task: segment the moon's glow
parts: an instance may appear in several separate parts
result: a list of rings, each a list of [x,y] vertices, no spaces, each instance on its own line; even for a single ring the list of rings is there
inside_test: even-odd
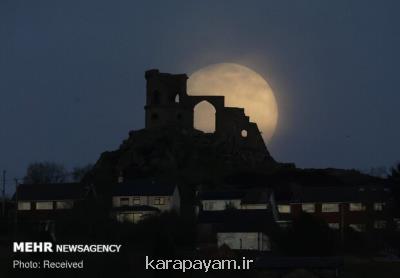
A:
[[[220,63],[205,67],[191,74],[188,80],[188,91],[189,95],[221,95],[225,96],[225,107],[244,107],[246,115],[250,117],[250,121],[257,123],[258,127],[262,133],[263,138],[265,142],[269,142],[275,130],[278,119],[278,110],[276,100],[272,90],[269,85],[263,77],[254,71],[242,65],[231,63]],[[195,128],[201,126],[201,130],[212,131],[215,126],[209,112],[201,110],[207,108],[205,104],[204,107],[199,107],[198,112],[195,111]],[[200,113],[202,117],[199,117]]]
[[[216,126],[215,115],[216,111],[213,105],[206,101],[203,101],[199,103],[194,107],[194,128],[202,131],[207,133],[211,133],[215,132],[215,124]]]

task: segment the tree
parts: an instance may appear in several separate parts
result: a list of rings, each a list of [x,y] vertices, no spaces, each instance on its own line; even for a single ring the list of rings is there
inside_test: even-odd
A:
[[[91,164],[87,164],[86,166],[80,167],[75,167],[72,172],[72,175],[73,181],[78,182],[82,181],[86,174],[90,172],[93,167],[93,165]]]
[[[383,166],[379,166],[381,167],[374,167],[370,168],[370,170],[366,173],[368,174],[375,177],[383,178],[387,177],[388,173],[387,168]]]
[[[64,166],[58,163],[45,161],[46,162],[36,162],[32,163],[27,167],[27,171],[24,179],[24,183],[31,184],[42,184],[57,183],[61,183],[65,181],[67,173]]]
[[[322,256],[331,255],[334,253],[335,241],[335,235],[333,232],[323,220],[313,216],[313,215],[306,213],[302,213],[294,219],[292,227],[279,239],[282,250],[288,255],[301,256]]]
[[[390,172],[389,179],[393,180],[391,181],[395,181],[399,182],[400,180],[400,161],[398,164],[393,167],[392,167]]]

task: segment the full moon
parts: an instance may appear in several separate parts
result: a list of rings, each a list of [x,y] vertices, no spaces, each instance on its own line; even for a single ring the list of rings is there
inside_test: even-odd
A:
[[[278,120],[278,109],[276,100],[273,92],[266,80],[256,72],[247,67],[238,64],[230,63],[220,63],[207,66],[198,70],[191,74],[188,80],[188,91],[189,95],[221,95],[225,96],[225,107],[239,107],[245,109],[245,114],[250,117],[250,121],[255,122],[262,133],[262,137],[267,144],[273,136]],[[202,119],[206,125],[213,125],[209,119]]]

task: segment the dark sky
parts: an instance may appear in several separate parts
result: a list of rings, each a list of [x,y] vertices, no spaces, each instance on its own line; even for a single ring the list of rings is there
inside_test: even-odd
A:
[[[256,70],[268,81],[275,92],[279,107],[280,117],[276,133],[268,147],[277,161],[294,162],[301,167],[335,167],[364,169],[375,166],[390,166],[400,159],[399,95],[400,1],[156,1],[71,1],[32,1],[0,0],[0,169],[6,169],[10,178],[23,176],[29,162],[47,160],[63,163],[69,168],[96,161],[102,151],[116,149],[131,129],[141,129],[144,125],[144,71],[151,68],[173,73],[190,73],[206,65],[221,62],[236,62]]]

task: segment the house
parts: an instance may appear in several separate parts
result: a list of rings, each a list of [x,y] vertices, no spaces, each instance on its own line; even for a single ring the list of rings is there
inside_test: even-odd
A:
[[[17,206],[18,215],[22,216],[35,215],[39,217],[42,216],[46,217],[61,212],[67,211],[73,209],[77,203],[85,199],[89,192],[89,188],[79,183],[60,183],[58,184],[22,184],[18,185],[16,192],[13,198],[16,202]]]
[[[247,191],[241,201],[241,209],[258,209],[256,210],[264,209],[268,209],[269,206],[271,206],[272,202],[273,195],[271,191],[267,189],[263,189],[261,190],[253,190]]]
[[[383,186],[318,186],[320,187],[313,186],[309,187],[305,186],[293,186],[282,191],[275,192],[275,197],[279,221],[283,226],[289,223],[298,215],[303,212],[311,214],[326,221],[327,224],[333,229],[340,229],[349,227],[359,232],[370,231],[377,231],[386,229],[389,225],[388,221],[390,220],[389,213],[391,205],[391,194],[389,189]]]
[[[198,245],[200,249],[211,247],[220,247],[225,245],[234,250],[269,251],[272,249],[271,242],[271,235],[277,227],[271,213],[267,210],[242,210],[230,209],[232,210],[208,211],[204,211],[199,214],[198,221]]]
[[[266,189],[262,189],[258,190],[236,190],[214,191],[203,191],[198,194],[198,198],[200,203],[201,209],[204,211],[217,211],[224,210],[228,208],[239,209],[267,209],[270,203],[272,195],[270,191]]]
[[[54,239],[55,235],[55,222],[60,220],[73,219],[76,215],[75,211],[79,203],[83,202],[88,196],[92,192],[91,188],[80,183],[58,183],[54,184],[19,184],[13,198],[16,204],[16,208],[15,221],[20,224],[26,223],[37,231],[40,232],[48,232]]]
[[[241,209],[241,201],[245,194],[245,191],[229,190],[231,191],[203,191],[198,194],[199,200],[201,204],[202,210],[207,211],[220,211],[229,208]]]
[[[158,214],[158,213],[168,211],[175,211],[179,213],[180,207],[180,197],[178,187],[177,185],[170,183],[163,182],[153,179],[139,179],[120,183],[119,183],[114,186],[112,194],[112,199],[113,215],[118,222],[125,222],[136,223],[143,219],[143,218]]]

